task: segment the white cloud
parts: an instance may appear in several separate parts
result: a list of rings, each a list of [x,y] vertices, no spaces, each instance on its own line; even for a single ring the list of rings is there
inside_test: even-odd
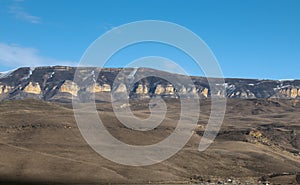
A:
[[[40,56],[37,49],[27,47],[23,47],[19,45],[15,44],[9,44],[1,43],[0,41],[0,66],[14,68],[24,66],[32,67],[37,66],[43,66],[62,65],[73,66],[77,64],[75,62],[58,60],[46,57]]]
[[[41,18],[36,16],[34,16],[24,10],[24,8],[20,5],[21,4],[19,3],[23,1],[15,1],[16,2],[9,7],[9,12],[15,16],[17,18],[34,24],[38,24],[41,23]]]

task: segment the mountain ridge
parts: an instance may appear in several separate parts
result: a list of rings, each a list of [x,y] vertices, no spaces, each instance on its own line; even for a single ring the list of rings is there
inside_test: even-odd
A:
[[[217,96],[225,96],[229,98],[256,99],[267,98],[294,99],[300,99],[300,80],[281,80],[234,78],[225,78],[224,83],[220,84],[214,83],[216,78],[209,78],[197,76],[188,76],[147,68],[106,68],[84,67],[56,66],[43,66],[34,68],[24,67],[5,73],[0,73],[0,100],[19,99],[34,98],[49,101],[59,101],[63,100],[70,101],[73,96],[88,99],[95,93],[96,100],[104,101],[108,101],[112,91],[122,93],[129,92],[129,98],[148,98],[154,96],[158,96],[172,98],[177,98],[183,95],[188,98],[191,96],[196,95],[202,98],[209,98],[214,91]],[[194,86],[177,83],[181,88],[175,88],[176,85],[156,76],[169,76],[176,80],[182,78],[190,78]],[[132,80],[140,78],[132,87],[128,87],[121,82],[116,88],[114,85],[115,79],[128,81],[130,77]],[[76,74],[85,78],[82,82],[74,82],[74,77]],[[214,89],[211,89],[208,82],[210,82],[214,84]],[[142,78],[143,74],[148,74],[148,77]],[[97,72],[100,74],[96,77]],[[221,89],[225,89],[224,93]],[[124,72],[120,73],[121,69]]]

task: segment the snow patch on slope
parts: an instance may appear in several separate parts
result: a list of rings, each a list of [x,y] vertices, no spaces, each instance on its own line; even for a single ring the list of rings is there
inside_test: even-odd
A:
[[[30,67],[29,72],[27,76],[22,79],[25,80],[30,78],[32,74],[35,69],[35,67]]]
[[[53,77],[55,73],[56,72],[52,72],[49,78],[49,79],[52,78],[53,78]]]
[[[17,69],[13,69],[13,70],[6,71],[4,72],[0,72],[0,79],[3,78],[5,78],[11,75],[11,73],[12,73]]]
[[[134,76],[136,73],[138,69],[139,68],[134,68],[134,69],[128,76],[129,80],[130,78],[134,78]]]

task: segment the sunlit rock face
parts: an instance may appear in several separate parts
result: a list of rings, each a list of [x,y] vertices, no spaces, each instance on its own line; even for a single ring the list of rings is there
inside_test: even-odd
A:
[[[300,88],[292,87],[285,87],[287,88],[280,89],[279,92],[281,95],[291,98],[300,98]]]
[[[185,95],[187,92],[187,90],[185,86],[182,86],[179,91],[180,94]]]
[[[188,90],[191,94],[197,94],[197,90],[196,87],[193,87]]]
[[[93,85],[88,87],[87,90],[89,92],[94,93],[98,93],[103,92],[103,87],[96,83],[94,84]]]
[[[149,90],[147,86],[142,84],[139,84],[135,91],[136,94],[143,95],[147,95],[149,92]]]
[[[173,85],[170,84],[169,83],[165,89],[165,94],[168,95],[174,95],[175,94]]]
[[[102,87],[102,92],[111,92],[111,86],[108,84],[103,84]]]
[[[127,92],[127,88],[125,84],[124,83],[120,83],[118,86],[118,88],[117,86],[114,92],[117,93],[126,93]]]
[[[161,85],[160,84],[155,87],[155,91],[154,94],[156,95],[160,95],[164,93],[165,92],[165,88]]]
[[[204,88],[202,92],[201,93],[203,96],[207,98],[209,94],[208,95],[209,89],[208,88]]]
[[[254,94],[254,93],[249,90],[237,90],[233,92],[229,94],[228,94],[230,98],[236,98],[249,99],[256,98]]]
[[[290,97],[292,98],[296,98],[298,95],[298,89],[296,88],[292,88],[291,90],[291,94]]]
[[[40,87],[39,83],[28,82],[30,83],[26,86],[25,87],[23,91],[27,93],[38,94],[38,95],[42,93],[41,87]]]
[[[5,94],[9,92],[13,89],[14,89],[14,87],[5,85],[0,85],[0,94]]]
[[[86,91],[92,93],[98,93],[107,92],[111,92],[111,86],[109,84],[105,84],[101,85],[97,83],[94,84],[86,88]]]
[[[80,89],[77,85],[77,84],[72,81],[67,80],[61,85],[60,90],[60,92],[64,93],[68,93],[74,96],[77,96],[78,94],[79,89]]]
[[[212,95],[221,97],[249,99],[260,98],[273,98],[300,99],[300,80],[268,80],[246,79],[224,79],[222,83],[212,79],[209,84],[208,79],[204,77],[190,77],[147,68],[134,69],[130,68],[122,69],[118,68],[99,68],[79,67],[81,68],[62,66],[55,66],[53,67],[40,67],[32,68],[26,67],[5,73],[0,73],[0,100],[13,99],[35,98],[52,101],[71,101],[72,97],[76,97],[79,99],[82,97],[87,100],[95,93],[95,98],[104,101],[110,99],[112,91],[122,98],[148,98],[156,96],[160,96],[166,98],[192,98],[196,97],[203,98],[210,98]],[[173,79],[177,79],[173,83],[155,76],[167,76]],[[185,79],[190,79],[194,84],[186,84],[180,83],[180,78]],[[77,71],[82,81],[74,83],[74,76]],[[118,84],[114,84],[116,79],[123,83]],[[123,75],[119,74],[123,70]]]

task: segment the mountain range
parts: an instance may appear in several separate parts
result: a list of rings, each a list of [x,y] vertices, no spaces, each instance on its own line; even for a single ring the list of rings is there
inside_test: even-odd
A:
[[[94,94],[97,101],[109,101],[111,92],[114,91],[120,93],[128,92],[130,98],[148,98],[154,96],[158,96],[170,98],[177,98],[183,94],[187,94],[187,98],[192,95],[197,95],[201,98],[205,99],[210,97],[213,91],[210,87],[208,78],[203,77],[191,76],[192,84],[187,86],[180,84],[180,88],[175,88],[173,84],[157,76],[167,76],[174,79],[187,78],[187,76],[157,70],[148,68],[104,68],[82,67],[56,66],[36,67],[35,68],[25,67],[19,68],[10,72],[0,73],[0,100],[22,99],[31,98],[49,101],[71,101],[72,96],[77,97],[84,97],[83,100]],[[230,78],[225,78],[222,84],[214,84],[216,95],[223,96],[230,98],[253,99],[277,98],[282,99],[300,99],[300,80],[266,80],[252,79]],[[136,78],[140,79],[130,87],[120,82],[117,86],[113,86],[115,79],[127,80],[131,80]],[[75,74],[83,76],[80,82],[75,82],[74,79]],[[147,74],[148,76],[144,78],[139,77],[142,74]],[[122,75],[118,74],[122,71]]]

